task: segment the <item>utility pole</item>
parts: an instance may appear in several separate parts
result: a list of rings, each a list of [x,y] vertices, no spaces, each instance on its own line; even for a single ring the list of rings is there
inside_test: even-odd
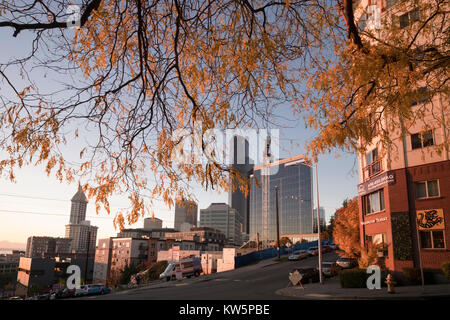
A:
[[[85,271],[84,284],[87,284],[88,266],[89,257],[90,239],[91,234],[90,230],[88,231],[87,246],[86,260],[85,267]]]
[[[315,167],[316,171],[316,179],[317,199],[317,220],[318,240],[318,255],[320,284],[323,284],[322,263],[322,249],[321,242],[320,221],[320,208],[319,199],[318,172],[318,167],[317,163]]]
[[[417,220],[417,212],[415,218],[414,216],[416,229],[417,246],[418,252],[419,264],[421,275],[421,282],[422,290],[424,290],[424,277],[422,259],[421,254],[420,239],[419,230],[419,226]]]
[[[279,213],[278,196],[278,186],[275,186],[276,198],[276,218],[277,236],[277,254],[279,260],[280,258],[280,243],[279,226]]]

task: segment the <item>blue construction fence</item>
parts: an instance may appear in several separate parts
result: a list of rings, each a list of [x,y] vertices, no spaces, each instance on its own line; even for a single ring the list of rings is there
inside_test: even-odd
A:
[[[253,262],[267,259],[277,257],[277,248],[270,248],[264,250],[258,251],[254,251],[248,254],[235,257],[235,268],[241,267],[249,264]],[[290,247],[284,246],[280,248],[280,255],[288,254],[294,251],[299,250],[306,250],[310,248],[310,247],[314,247],[318,246],[318,240],[306,243],[298,243]],[[322,245],[327,245],[332,243],[332,239],[323,239],[321,242]]]

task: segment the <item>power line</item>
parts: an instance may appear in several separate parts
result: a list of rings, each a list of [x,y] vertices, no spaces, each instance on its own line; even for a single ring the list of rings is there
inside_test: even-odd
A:
[[[16,197],[21,198],[27,198],[32,199],[45,200],[56,201],[67,202],[70,200],[65,199],[47,198],[31,196],[21,195],[8,194],[0,193],[0,196]]]
[[[2,212],[8,214],[33,214],[37,215],[56,216],[61,216],[68,217],[68,215],[67,214],[49,213],[37,212],[31,211],[11,210],[0,209],[0,213]],[[106,217],[98,216],[86,216],[86,218],[95,219],[114,219],[114,218],[110,216]],[[174,219],[171,219],[169,218],[164,220],[170,221],[174,221]]]
[[[33,214],[40,215],[55,216],[59,216],[70,217],[66,214],[48,213],[30,211],[10,210],[0,209],[0,213],[1,212],[12,214]],[[113,219],[113,217],[109,217],[93,216],[86,216],[86,218],[99,219]]]
[[[71,201],[67,199],[53,198],[49,198],[33,196],[24,195],[12,194],[0,193],[0,196],[4,196],[20,198],[25,198],[39,200],[46,200],[53,201],[68,202]],[[161,207],[157,207],[153,206],[152,208],[159,210],[164,211],[172,212],[172,210],[165,208]],[[110,207],[122,209],[127,209],[127,207],[123,206],[115,205],[111,205]]]

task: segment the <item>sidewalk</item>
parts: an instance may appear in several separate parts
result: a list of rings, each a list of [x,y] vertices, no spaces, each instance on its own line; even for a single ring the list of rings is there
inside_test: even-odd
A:
[[[383,287],[378,290],[376,289],[370,290],[366,288],[341,288],[339,279],[337,277],[330,279],[326,279],[323,285],[316,283],[304,284],[304,291],[300,286],[283,288],[276,291],[275,293],[282,296],[297,297],[300,299],[315,299],[338,300],[368,300],[379,299],[383,300],[402,299],[419,299],[442,298],[450,299],[450,284],[426,285],[423,290],[421,286],[401,286],[395,288],[396,293],[392,294],[387,293],[387,288]]]

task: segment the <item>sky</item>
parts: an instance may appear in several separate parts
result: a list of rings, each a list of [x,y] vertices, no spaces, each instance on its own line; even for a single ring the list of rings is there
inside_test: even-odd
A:
[[[70,200],[77,190],[77,182],[69,185],[65,182],[61,183],[53,176],[48,177],[41,165],[36,167],[25,167],[16,171],[16,184],[0,177],[0,241],[7,241],[25,244],[28,236],[47,236],[64,237],[65,226],[69,221],[71,203]],[[333,153],[320,156],[318,164],[319,172],[319,183],[320,205],[325,208],[327,220],[341,205],[344,199],[356,196],[358,181],[356,155],[337,152],[338,157]],[[314,136],[314,132],[305,129],[302,121],[285,123],[289,128],[275,128],[280,130],[280,158],[303,154],[305,142]],[[116,212],[120,209],[128,206],[128,200],[126,195],[117,195],[110,200],[112,210],[110,216],[103,210],[97,216],[93,202],[88,203],[87,218],[92,224],[99,227],[97,239],[113,236],[117,233],[113,225],[113,219]],[[11,30],[5,29],[0,29],[0,37],[4,50],[0,50],[0,61],[4,62],[8,60],[25,54],[29,48],[31,34],[22,31],[16,39],[11,36]],[[199,202],[199,209],[207,208],[211,202],[228,202],[227,192],[218,193],[214,191],[206,191],[195,185],[195,195]],[[162,219],[164,227],[173,227],[174,221],[174,208],[170,209],[162,203],[153,208],[156,217]],[[292,119],[292,115],[289,106],[282,106],[276,111],[279,115]],[[22,84],[19,75],[11,73],[7,73],[20,89]],[[51,79],[46,79],[38,82],[42,89],[47,89],[51,87]],[[0,80],[0,94],[5,94],[5,82]],[[66,146],[68,154],[77,152],[70,144]],[[130,227],[142,227],[142,219]],[[0,152],[0,160],[5,156]]]

